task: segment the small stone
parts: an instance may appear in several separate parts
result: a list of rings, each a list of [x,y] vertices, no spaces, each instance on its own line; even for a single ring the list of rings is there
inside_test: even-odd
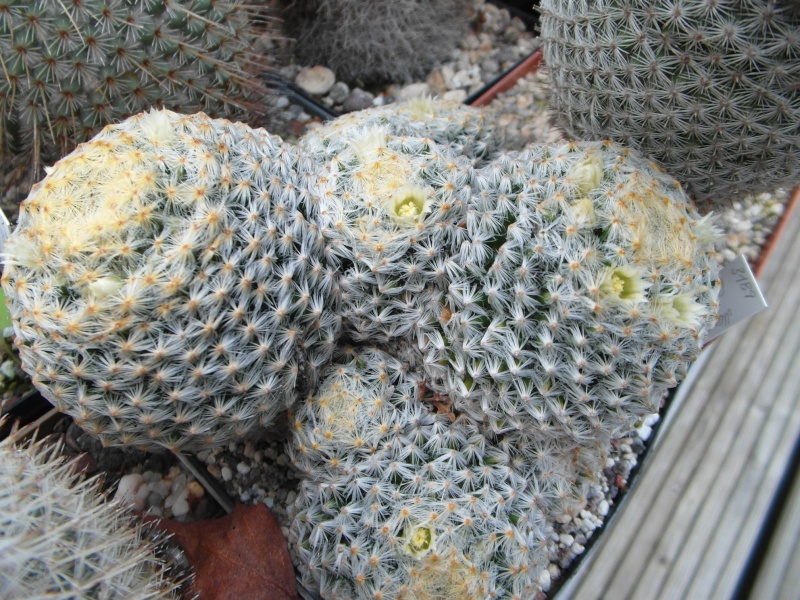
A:
[[[215,478],[219,479],[221,476],[221,472],[220,468],[216,465],[212,464],[208,464],[210,465],[207,465],[206,469],[209,474]]]
[[[296,499],[296,492],[292,490],[287,493],[286,499],[285,501],[286,505],[293,505]]]
[[[205,490],[201,484],[198,481],[194,480],[187,484],[186,490],[188,498],[191,499],[200,498],[204,496]]]
[[[573,554],[577,555],[581,554],[585,551],[585,547],[582,545],[576,542],[571,545],[570,549]]]
[[[427,82],[431,94],[436,95],[442,95],[446,90],[446,83],[441,71],[436,69],[430,73],[427,78]]]
[[[244,462],[241,462],[237,464],[237,472],[242,475],[245,475],[250,472],[251,468],[250,465]]]
[[[309,94],[322,96],[328,93],[336,82],[335,74],[329,69],[321,65],[318,65],[313,67],[302,69],[297,75],[294,82],[302,89]]]
[[[608,514],[610,506],[607,500],[603,499],[597,506],[597,514],[598,514],[604,517]]]
[[[405,86],[398,92],[398,100],[408,100],[424,96],[431,92],[427,83],[421,83],[412,83]]]
[[[284,454],[280,454],[276,460],[276,464],[280,466],[284,466],[288,465],[289,461],[288,456]]]
[[[344,112],[352,112],[362,110],[371,107],[374,99],[374,95],[359,88],[354,88],[345,100],[343,104],[343,108]]]
[[[337,105],[343,103],[347,97],[350,92],[350,88],[346,83],[342,82],[336,82],[332,87],[328,93],[328,99],[330,99],[333,104]]]
[[[264,500],[264,504],[269,508],[272,509],[274,506],[274,499],[272,498],[267,498]]]
[[[113,500],[124,506],[135,505],[135,499],[136,493],[143,483],[143,478],[141,474],[135,473],[122,476],[120,479]]]
[[[0,373],[7,378],[14,379],[16,376],[14,361],[9,359],[3,362],[0,366]]]
[[[164,496],[158,493],[151,491],[147,498],[147,504],[151,509],[155,507],[160,508],[164,506],[165,500]]]
[[[566,547],[571,546],[574,542],[574,537],[568,534],[560,534],[559,539],[560,543],[564,546]]]
[[[228,467],[226,466],[221,469],[221,474],[224,481],[227,482],[231,481],[231,480],[233,476],[232,470]]]
[[[174,517],[179,517],[184,515],[189,512],[189,505],[187,499],[183,494],[174,501],[172,508],[172,513]]]
[[[455,90],[451,90],[446,92],[442,95],[443,100],[458,102],[463,102],[467,98],[467,94],[466,90],[460,89]]]
[[[545,569],[540,573],[539,578],[539,583],[543,591],[549,591],[551,584],[551,576],[549,571]]]
[[[278,96],[274,103],[275,108],[279,109],[283,109],[289,106],[290,102],[289,98],[286,96]]]
[[[181,474],[174,478],[171,485],[171,493],[176,494],[180,494],[185,490],[187,482],[187,477],[185,473],[181,473]]]

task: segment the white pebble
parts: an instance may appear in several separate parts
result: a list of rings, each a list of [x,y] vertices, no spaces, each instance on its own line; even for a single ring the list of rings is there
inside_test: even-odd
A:
[[[250,465],[244,462],[241,462],[237,464],[237,472],[243,475],[249,473],[251,469]]]
[[[597,513],[602,516],[604,517],[608,514],[609,510],[609,505],[608,501],[604,499],[598,504],[597,509]]]
[[[231,480],[233,476],[232,471],[229,467],[226,466],[221,469],[221,473],[222,477],[225,482],[231,481]]]
[[[571,545],[570,549],[573,554],[577,555],[581,554],[585,551],[585,547],[580,544],[576,542]]]
[[[185,495],[180,495],[175,501],[172,506],[172,513],[174,517],[179,517],[184,515],[189,512],[189,506],[188,501]]]
[[[560,543],[564,546],[567,547],[571,546],[574,542],[574,539],[572,535],[566,534],[560,534],[559,539]]]
[[[114,496],[114,500],[124,506],[134,506],[136,509],[135,502],[136,492],[143,482],[142,474],[134,473],[123,476],[119,481],[117,489]]]
[[[539,582],[541,589],[545,592],[549,591],[551,584],[551,574],[547,569],[543,569],[539,576]]]

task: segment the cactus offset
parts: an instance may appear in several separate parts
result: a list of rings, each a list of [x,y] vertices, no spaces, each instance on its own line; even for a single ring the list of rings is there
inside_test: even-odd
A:
[[[800,89],[796,84],[800,75],[800,16],[790,2],[721,0],[687,2],[680,0],[541,0],[541,23],[545,59],[550,77],[553,103],[565,132],[577,139],[611,139],[641,150],[686,185],[697,200],[723,201],[747,193],[756,193],[796,184],[800,171]]]
[[[498,433],[514,431],[527,438],[561,438],[603,446],[613,436],[630,430],[641,416],[658,411],[663,392],[678,383],[699,351],[704,336],[716,319],[717,267],[713,254],[714,231],[709,218],[699,218],[676,182],[627,150],[603,143],[538,146],[503,156],[476,173],[474,193],[465,210],[468,241],[461,246],[442,307],[441,329],[428,331],[424,346],[429,375],[438,377],[436,388],[457,400],[457,405]]]
[[[397,361],[373,349],[352,353],[348,361],[331,367],[318,392],[308,397],[294,416],[293,462],[306,474],[297,503],[300,511],[293,525],[307,568],[303,574],[309,583],[314,582],[326,598],[403,598],[482,598],[499,596],[520,599],[533,598],[539,589],[539,578],[546,567],[550,529],[539,504],[542,491],[558,485],[555,471],[546,482],[535,470],[525,470],[501,449],[493,447],[474,425],[464,418],[452,422],[443,415],[434,415],[420,400],[418,380]]]
[[[464,230],[456,225],[463,217],[462,206],[468,196],[472,169],[470,160],[455,155],[450,148],[436,144],[431,138],[394,134],[393,130],[406,131],[407,122],[386,117],[388,124],[384,126],[382,117],[374,122],[343,129],[332,125],[306,135],[301,146],[324,167],[326,186],[320,193],[325,208],[323,226],[330,240],[331,253],[339,262],[344,318],[350,332],[358,340],[388,340],[405,334],[413,328],[423,328],[421,307],[428,302],[428,295],[444,283],[444,275],[437,266],[462,242]]]
[[[57,164],[23,204],[19,224],[5,248],[4,288],[10,300],[23,365],[47,398],[108,444],[193,449],[222,444],[270,421],[292,398],[296,386],[313,382],[316,370],[329,360],[338,331],[335,277],[324,261],[324,246],[309,188],[317,180],[312,161],[265,131],[201,115],[185,116],[155,110],[110,127]]]

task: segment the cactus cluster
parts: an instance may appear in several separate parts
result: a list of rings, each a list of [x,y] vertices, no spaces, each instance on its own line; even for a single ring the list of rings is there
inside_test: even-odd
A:
[[[188,113],[199,111],[221,117],[247,113],[264,114],[266,91],[255,76],[262,59],[251,51],[258,36],[255,12],[237,0],[216,1],[204,0],[63,0],[9,0],[0,6],[0,55],[3,67],[0,77],[0,148],[4,161],[30,170],[37,180],[42,167],[63,156],[79,142],[88,140],[106,125],[155,106]]]
[[[293,147],[262,130],[201,115],[183,116],[167,111],[151,111],[110,127],[60,161],[24,202],[17,228],[5,249],[7,256],[3,276],[10,299],[22,364],[47,398],[106,443],[191,450],[225,443],[269,422],[292,398],[298,380],[313,381],[315,371],[328,361],[338,335],[337,282],[326,262],[325,240],[317,223],[313,186],[317,180],[313,162]]]
[[[489,443],[476,425],[467,419],[449,420],[445,415],[434,415],[421,403],[419,381],[394,359],[376,350],[354,351],[339,364],[332,365],[321,388],[302,403],[294,417],[294,462],[307,476],[301,487],[298,515],[294,523],[306,569],[306,580],[315,582],[326,598],[532,598],[539,588],[538,580],[548,561],[548,529],[542,497],[553,493],[539,488],[541,477],[527,476],[511,466],[505,452]]]
[[[723,201],[747,193],[757,193],[795,184],[800,171],[800,89],[797,84],[800,73],[800,15],[792,2],[723,0],[686,1],[679,0],[541,0],[541,28],[554,108],[565,131],[576,139],[611,139],[641,150],[687,186],[697,200]]]
[[[348,116],[350,126],[324,126],[293,146],[262,131],[199,115],[184,117],[165,111],[140,115],[107,130],[57,164],[24,204],[19,226],[5,248],[4,289],[10,300],[21,356],[40,390],[106,442],[188,450],[220,444],[272,420],[280,409],[291,405],[293,460],[305,474],[295,529],[305,560],[305,575],[327,598],[532,597],[546,584],[553,523],[577,515],[602,471],[611,435],[630,430],[642,415],[657,410],[663,392],[681,380],[715,318],[718,288],[711,219],[699,217],[678,184],[635,153],[608,142],[532,146],[520,152],[496,155],[480,113],[428,102]],[[416,115],[420,108],[435,115],[428,130]]]
[[[285,7],[283,14],[288,35],[297,40],[296,54],[303,63],[308,65],[325,64],[334,71],[339,79],[362,85],[368,83],[407,81],[424,75],[439,62],[448,58],[467,28],[469,14],[463,0],[373,0],[367,3],[360,0],[283,0]]]
[[[159,556],[157,543],[141,526],[133,523],[131,515],[120,506],[106,501],[99,492],[100,482],[97,478],[86,480],[76,474],[74,464],[59,456],[59,446],[49,446],[41,442],[17,447],[7,440],[0,444],[0,585],[0,596],[7,600],[41,598],[57,600],[85,599],[96,600],[119,598],[138,600],[177,598],[175,584],[164,578],[165,563]]]

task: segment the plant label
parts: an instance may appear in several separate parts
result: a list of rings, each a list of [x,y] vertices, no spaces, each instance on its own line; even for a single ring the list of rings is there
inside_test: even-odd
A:
[[[735,324],[756,314],[767,308],[767,303],[750,268],[743,255],[740,255],[721,269],[720,274],[722,285],[719,297],[719,320],[706,339],[707,342],[717,337]]]

